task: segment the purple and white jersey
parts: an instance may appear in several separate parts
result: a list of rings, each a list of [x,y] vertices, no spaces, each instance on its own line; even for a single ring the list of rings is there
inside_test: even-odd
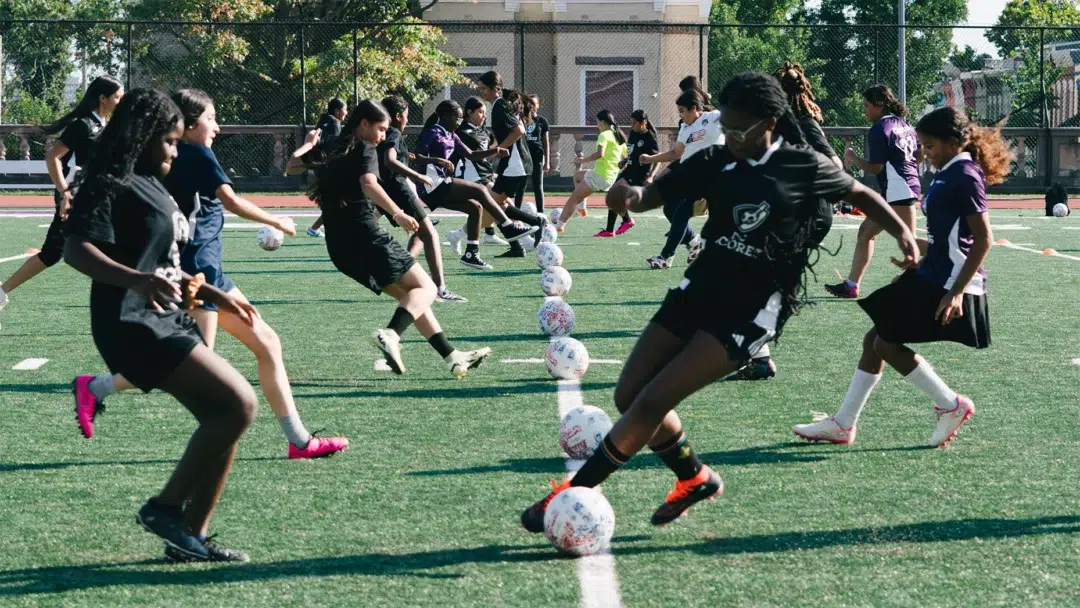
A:
[[[915,129],[905,120],[894,115],[886,115],[871,127],[868,136],[868,163],[884,165],[884,170],[877,175],[880,192],[888,203],[918,198],[920,189],[917,155],[919,145]]]
[[[985,179],[981,167],[973,161],[970,153],[960,153],[938,171],[922,203],[923,210],[927,218],[928,251],[917,271],[918,275],[947,290],[952,289],[973,244],[973,235],[967,223],[968,216],[987,212],[988,207],[985,189]],[[969,294],[980,295],[986,294],[986,273],[981,266],[964,291]]]

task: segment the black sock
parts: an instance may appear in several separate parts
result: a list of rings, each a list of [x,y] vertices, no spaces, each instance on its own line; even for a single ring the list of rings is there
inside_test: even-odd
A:
[[[692,478],[698,474],[704,466],[688,441],[686,435],[683,431],[677,437],[657,446],[649,446],[652,451],[674,472],[679,480],[684,481]]]
[[[630,222],[632,221],[631,217],[629,213],[626,213],[622,215],[622,220],[621,224],[625,224]]]
[[[410,313],[404,308],[398,307],[386,328],[393,330],[400,336],[413,323],[414,319],[411,313]]]
[[[540,216],[531,214],[514,207],[509,207],[505,209],[508,219],[516,221],[521,221],[526,224],[534,226],[539,226],[541,222]]]
[[[488,235],[493,236],[495,235],[495,228],[492,226],[488,226],[490,227],[485,228],[484,232]]]
[[[428,339],[429,343],[444,359],[455,351],[454,347],[449,342],[443,332],[439,332]]]
[[[571,482],[571,486],[580,487],[596,487],[627,462],[630,457],[622,454],[615,446],[608,435],[604,439],[601,445],[576,473]]]

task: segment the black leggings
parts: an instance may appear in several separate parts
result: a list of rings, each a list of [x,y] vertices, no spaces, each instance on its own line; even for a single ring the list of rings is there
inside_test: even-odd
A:
[[[542,155],[534,155],[531,181],[534,194],[536,208],[539,214],[543,214],[544,210],[544,161]],[[521,188],[515,195],[515,207],[521,208],[524,198],[525,189]]]
[[[608,210],[608,214],[606,231],[610,232],[614,231],[616,218],[620,216],[620,214],[612,210]],[[630,213],[624,211],[621,215],[623,224],[631,221]]]
[[[680,244],[687,244],[697,236],[689,224],[694,208],[694,201],[688,200],[676,200],[672,202],[665,202],[663,209],[664,214],[669,220],[671,224],[665,245],[660,255],[665,258],[671,258]]]

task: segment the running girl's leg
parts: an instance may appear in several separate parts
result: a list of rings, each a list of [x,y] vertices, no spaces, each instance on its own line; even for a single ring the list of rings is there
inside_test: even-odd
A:
[[[573,215],[579,203],[591,194],[593,191],[584,180],[585,171],[579,171],[574,175],[575,188],[562,209],[557,226],[560,230]]]

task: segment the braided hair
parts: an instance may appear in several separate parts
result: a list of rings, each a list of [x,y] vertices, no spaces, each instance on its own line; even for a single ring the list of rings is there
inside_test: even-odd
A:
[[[971,154],[972,158],[982,168],[987,185],[995,185],[1003,182],[1014,159],[1007,142],[1002,138],[1000,126],[990,127],[980,127],[971,121],[965,113],[952,107],[946,106],[933,111],[919,120],[916,129],[918,133],[944,141],[954,141],[959,143],[965,152]]]
[[[882,107],[886,113],[902,118],[906,118],[909,113],[907,106],[902,102],[899,99],[887,85],[881,84],[877,84],[865,90],[862,94],[865,100],[874,105]]]
[[[797,63],[785,62],[773,75],[779,80],[781,86],[796,117],[808,116],[818,123],[823,123],[823,114],[812,91],[812,86],[801,65]]]
[[[389,121],[390,117],[381,104],[371,99],[360,102],[348,116],[342,130],[342,135],[334,140],[332,148],[325,152],[320,151],[312,156],[310,163],[306,157],[305,162],[314,169],[316,178],[307,192],[309,198],[321,208],[328,201],[344,205],[348,202],[343,198],[347,192],[345,175],[355,175],[345,160],[362,142],[355,134],[362,121],[373,123]],[[356,183],[354,177],[348,187],[350,188]]]
[[[775,291],[781,294],[781,308],[776,327],[777,339],[781,335],[784,325],[788,319],[809,303],[806,285],[806,272],[812,272],[818,256],[819,235],[821,228],[817,201],[799,201],[799,210],[794,218],[798,224],[790,234],[779,235],[774,232],[767,235],[764,256],[775,265],[771,280]],[[776,121],[774,132],[784,138],[785,142],[792,145],[805,143],[802,133],[786,95],[776,78],[762,73],[748,72],[734,76],[725,86],[718,98],[719,105],[725,110],[734,110],[758,119]]]

